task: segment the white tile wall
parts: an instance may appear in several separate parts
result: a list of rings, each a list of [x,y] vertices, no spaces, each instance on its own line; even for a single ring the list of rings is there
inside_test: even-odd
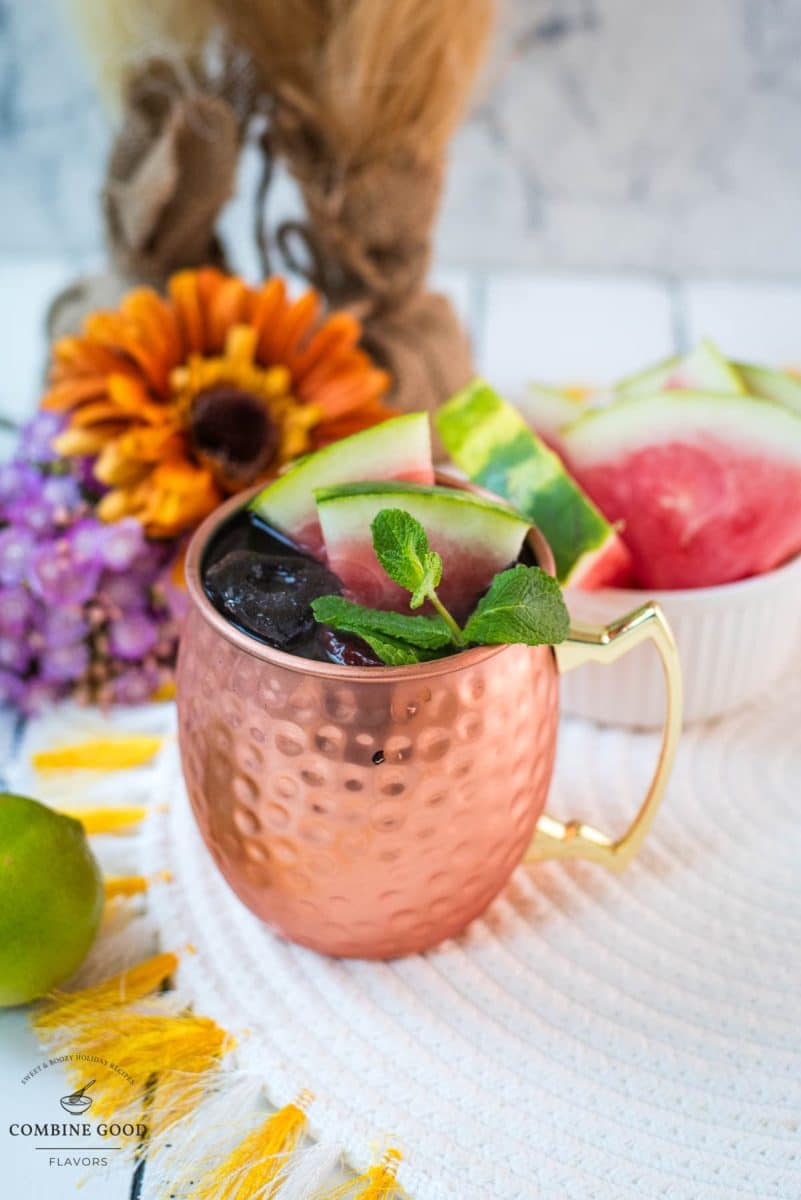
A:
[[[511,392],[528,378],[553,381],[607,383],[643,364],[664,357],[674,350],[674,320],[670,291],[667,284],[613,276],[515,275],[491,275],[486,287],[483,329],[478,345],[478,362],[485,376],[500,388]]]
[[[688,282],[683,287],[683,304],[687,333],[692,341],[705,335],[715,340],[725,354],[745,360],[761,361],[778,365],[801,365],[801,288],[781,283]]]

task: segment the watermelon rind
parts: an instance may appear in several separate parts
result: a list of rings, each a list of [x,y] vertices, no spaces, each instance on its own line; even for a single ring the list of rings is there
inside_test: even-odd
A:
[[[745,394],[748,389],[734,364],[730,363],[711,340],[705,339],[685,356],[670,358],[644,371],[619,381],[614,389],[618,397],[636,397],[653,394],[666,390],[698,390],[726,394]]]
[[[801,379],[783,371],[736,361],[733,365],[742,379],[748,392],[755,396],[775,401],[801,413]]]
[[[555,560],[557,577],[562,584],[579,584],[590,559],[596,568],[604,553],[613,554],[619,568],[622,551],[616,531],[568,474],[558,456],[531,430],[520,413],[482,380],[475,380],[452,398],[437,413],[435,419],[440,436],[453,461],[473,481],[504,497],[520,512],[536,524],[550,544]]]
[[[674,389],[650,395],[627,397],[608,407],[588,411],[562,432],[572,464],[581,465],[602,461],[651,445],[715,433],[717,437],[731,443],[741,443],[755,453],[772,454],[783,462],[790,460],[801,462],[801,415],[770,399],[748,395],[726,395],[715,392]]]
[[[578,418],[588,405],[588,401],[569,394],[558,388],[531,381],[517,398],[517,407],[529,425],[545,440],[552,445],[558,445],[560,427],[570,424]]]
[[[251,500],[249,508],[270,525],[292,537],[316,520],[314,488],[368,478],[372,475],[378,478],[398,478],[410,467],[426,479],[433,479],[430,427],[427,413],[416,412],[392,418],[331,444],[304,458],[268,485]]]
[[[520,538],[517,554],[531,522],[509,505],[461,489],[433,485],[429,486],[398,481],[362,481],[314,489],[314,494],[324,533],[326,527],[324,518],[339,501],[347,501],[350,513],[371,512],[377,503],[381,508],[403,508],[425,525],[424,521],[416,515],[418,511],[457,523],[453,530],[467,542],[475,536],[482,538],[492,533],[498,533],[505,538]]]

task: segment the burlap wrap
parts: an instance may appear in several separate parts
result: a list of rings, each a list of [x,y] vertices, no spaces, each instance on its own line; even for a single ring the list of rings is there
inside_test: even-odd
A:
[[[393,158],[345,167],[332,160],[314,139],[311,128],[280,105],[269,137],[276,154],[285,159],[302,192],[307,215],[305,223],[291,222],[278,229],[277,240],[291,268],[302,273],[326,294],[333,305],[349,307],[363,321],[365,345],[394,377],[393,403],[405,410],[431,410],[470,379],[474,367],[468,338],[448,298],[425,289],[431,256],[431,230],[439,207],[444,171],[442,158],[425,160],[400,153]],[[303,259],[293,249],[294,236],[305,242]]]
[[[150,60],[136,67],[127,84],[124,121],[115,137],[109,157],[101,201],[106,242],[111,268],[107,274],[78,281],[57,297],[50,309],[48,328],[51,338],[77,330],[88,311],[115,305],[123,293],[135,284],[148,283],[160,288],[173,271],[206,263],[224,265],[224,253],[214,230],[219,213],[233,191],[241,137],[241,121],[233,106],[222,96],[205,91],[188,70],[162,60]]]
[[[320,289],[334,307],[349,307],[364,323],[364,344],[394,377],[393,402],[405,410],[432,410],[470,378],[473,368],[468,338],[449,300],[425,289],[431,254],[431,232],[440,200],[444,168],[442,149],[397,147],[396,153],[368,162],[342,163],[326,146],[312,118],[281,97],[273,97],[270,128],[261,145],[268,166],[274,156],[283,158],[300,186],[306,211],[303,221],[287,222],[275,232],[286,263]],[[124,120],[113,142],[101,201],[111,270],[105,275],[78,281],[54,300],[47,323],[51,338],[77,330],[88,311],[115,305],[126,290],[139,282],[161,287],[173,271],[206,263],[224,264],[223,251],[214,231],[219,212],[233,191],[240,144],[248,115],[219,82],[206,85],[186,66],[153,58],[138,66],[127,81]],[[295,239],[304,243],[304,254],[296,254]],[[256,201],[263,206],[263,188]]]

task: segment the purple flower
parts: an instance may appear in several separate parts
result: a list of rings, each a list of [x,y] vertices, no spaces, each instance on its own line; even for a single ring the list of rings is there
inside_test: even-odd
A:
[[[117,572],[125,570],[134,562],[145,546],[144,530],[140,522],[134,517],[127,517],[104,527],[105,532],[102,544],[101,554],[104,565]]]
[[[7,705],[18,706],[22,696],[24,688],[23,682],[15,673],[0,669],[0,706]]]
[[[81,505],[81,498],[80,489],[77,481],[71,474],[61,474],[47,476],[42,484],[41,491],[43,497],[56,512],[63,511],[69,515]]]
[[[51,444],[54,437],[64,428],[65,418],[57,413],[40,411],[20,429],[19,440],[16,456],[19,460],[37,463],[43,463],[53,461],[58,457]]]
[[[5,506],[8,502],[13,501],[22,496],[34,494],[38,489],[41,477],[38,471],[29,464],[15,461],[0,465],[0,505]]]
[[[49,683],[37,678],[23,681],[17,703],[20,709],[28,716],[35,716],[51,705],[65,694],[65,689],[63,685]]]
[[[150,600],[150,586],[129,572],[124,574],[114,574],[107,571],[101,577],[98,597],[101,603],[121,612],[137,611],[148,607]]]
[[[87,642],[76,642],[71,644],[49,647],[41,659],[40,678],[47,683],[71,683],[77,681],[85,674],[90,662],[90,650]]]
[[[11,526],[0,531],[0,584],[13,586],[21,582],[26,578],[36,546],[36,539],[29,530]]]
[[[149,582],[161,571],[168,560],[172,549],[170,545],[156,541],[146,541],[144,546],[131,563],[130,569],[143,578],[147,578]]]
[[[107,526],[96,518],[91,516],[82,518],[74,523],[66,535],[68,539],[72,555],[76,562],[102,565],[103,547]]]
[[[151,698],[158,685],[158,673],[155,668],[145,667],[140,669],[132,668],[124,671],[111,681],[111,692],[113,700],[118,703],[127,704],[136,704],[144,702]]]
[[[78,560],[70,540],[63,538],[54,543],[45,543],[36,549],[31,561],[30,586],[46,603],[75,605],[84,603],[95,593],[100,573],[100,564]]]
[[[55,531],[55,508],[41,493],[21,494],[13,500],[7,502],[4,508],[4,516],[11,524],[29,529],[39,538]]]
[[[32,651],[27,641],[18,637],[0,636],[0,667],[21,674],[25,672],[29,666],[32,658]]]
[[[112,524],[99,521],[83,497],[104,491],[92,476],[92,460],[74,461],[68,471],[52,448],[52,440],[65,425],[62,416],[41,412],[22,429],[15,460],[0,467],[0,704],[11,703],[30,715],[69,694],[134,704],[150,698],[158,685],[161,672],[174,655],[176,635],[161,593],[160,579],[176,545],[148,542],[140,521],[129,517]]]
[[[0,590],[0,633],[10,636],[21,636],[25,631],[33,615],[35,604],[30,592],[22,586],[17,586]]]
[[[158,622],[143,612],[132,612],[124,615],[110,622],[108,630],[110,652],[113,656],[126,660],[140,660],[155,646],[158,636]]]
[[[100,496],[109,490],[107,486],[102,484],[96,477],[94,473],[95,459],[88,457],[73,458],[71,463],[72,469],[79,484],[86,492],[94,496]]]
[[[48,650],[70,645],[85,638],[89,632],[90,624],[79,605],[59,605],[46,611],[40,625],[40,629],[43,641]]]

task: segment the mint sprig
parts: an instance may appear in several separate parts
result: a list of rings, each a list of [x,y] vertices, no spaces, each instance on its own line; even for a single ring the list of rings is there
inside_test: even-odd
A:
[[[316,621],[342,632],[351,633],[365,640],[386,665],[407,665],[456,651],[469,645],[518,643],[530,645],[555,644],[564,641],[569,629],[569,616],[557,580],[539,568],[519,564],[497,575],[462,629],[435,592],[442,578],[442,559],[430,548],[426,531],[420,523],[403,509],[380,510],[371,525],[374,552],[389,577],[410,593],[410,608],[417,609],[428,599],[437,613],[433,616],[416,616],[367,608],[335,595],[321,597],[311,602]]]
[[[441,602],[435,591],[442,578],[442,561],[440,556],[430,549],[426,532],[422,525],[408,513],[398,508],[379,511],[371,524],[373,548],[380,563],[390,578],[411,593],[410,608],[417,609],[428,599],[451,631],[451,638],[457,646],[465,644],[462,632],[458,624]]]

